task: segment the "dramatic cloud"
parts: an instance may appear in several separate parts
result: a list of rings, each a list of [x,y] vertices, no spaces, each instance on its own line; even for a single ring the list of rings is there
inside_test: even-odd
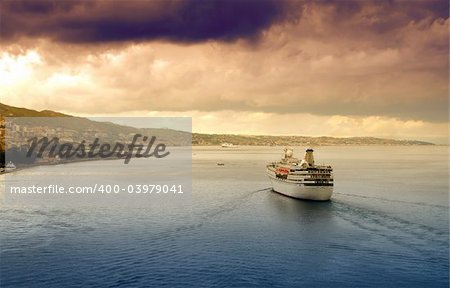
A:
[[[384,33],[402,26],[411,21],[418,21],[428,17],[437,18],[446,18],[448,13],[448,1],[438,0],[414,1],[362,1],[358,0],[328,1],[250,0],[229,0],[209,1],[187,0],[131,0],[127,1],[83,0],[66,0],[62,1],[46,0],[2,0],[1,5],[1,35],[3,40],[14,39],[24,36],[29,37],[47,37],[57,41],[77,43],[88,43],[155,40],[162,39],[187,43],[209,40],[232,41],[242,38],[249,39],[256,39],[262,31],[277,23],[298,21],[303,14],[311,12],[314,6],[328,13],[327,18],[319,20],[337,24],[339,28],[350,28],[360,33],[364,33],[368,30]],[[356,15],[359,19],[356,23],[354,19]]]
[[[417,131],[427,131],[432,138],[440,131],[442,137],[447,136],[448,110],[448,64],[449,22],[447,1],[163,1],[60,1],[30,2],[2,1],[2,47],[0,51],[0,82],[3,101],[8,104],[39,109],[51,109],[79,115],[104,114],[167,113],[194,115],[194,130],[207,123],[219,132],[227,129],[225,124],[234,119],[248,128],[252,120],[251,115],[264,115],[255,131],[277,133],[276,123],[308,119],[317,124],[315,129],[323,125],[321,134],[334,133],[362,135],[417,135]],[[199,121],[206,115],[213,115],[218,122]],[[303,128],[298,133],[311,133]],[[247,113],[249,121],[242,120]]]
[[[213,39],[215,40],[230,41],[242,38],[256,38],[262,30],[267,28],[276,22],[285,19],[289,12],[286,8],[287,1],[272,0],[218,1],[177,0],[173,1],[153,0],[109,1],[75,0],[53,1],[49,0],[29,1],[2,0],[2,37],[8,39],[22,36],[35,37],[48,37],[57,41],[81,43],[88,43],[122,41],[134,40],[138,41],[160,39],[183,42],[195,42]]]

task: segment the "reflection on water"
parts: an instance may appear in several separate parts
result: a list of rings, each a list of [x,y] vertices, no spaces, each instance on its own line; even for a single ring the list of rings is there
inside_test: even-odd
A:
[[[264,173],[264,164],[279,158],[279,149],[275,147],[267,148],[242,147],[225,151],[215,148],[196,148],[193,157],[193,190],[192,201],[145,201],[139,205],[131,205],[135,200],[126,197],[121,199],[121,205],[111,206],[109,202],[97,202],[93,205],[43,205],[37,202],[29,202],[3,204],[0,210],[1,287],[145,287],[152,286],[189,287],[231,286],[240,287],[448,287],[448,209],[446,148],[426,147],[356,147],[322,147],[317,150],[317,157],[333,164],[336,175],[335,195],[330,202],[300,201],[272,192]],[[111,161],[70,166],[74,173],[98,172],[99,166],[106,172]],[[49,173],[47,167],[41,167],[40,173]],[[223,162],[226,166],[216,166],[217,161]],[[432,158],[432,163],[421,161]],[[426,182],[432,176],[434,181]]]

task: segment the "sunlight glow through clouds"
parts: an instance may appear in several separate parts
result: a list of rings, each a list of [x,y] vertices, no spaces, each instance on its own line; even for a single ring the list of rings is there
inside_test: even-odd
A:
[[[71,86],[84,85],[89,83],[89,81],[83,80],[83,77],[78,75],[72,75],[61,73],[56,73],[51,75],[48,79],[46,84],[49,86],[49,89],[70,87]]]
[[[3,52],[0,57],[0,85],[4,88],[12,87],[18,85],[25,82],[33,77],[34,67],[42,64],[42,60],[40,56],[37,51],[33,50],[28,50],[25,54],[13,55],[6,52]]]

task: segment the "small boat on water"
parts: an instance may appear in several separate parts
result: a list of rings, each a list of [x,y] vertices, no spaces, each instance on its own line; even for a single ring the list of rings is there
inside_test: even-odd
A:
[[[272,185],[274,191],[287,196],[300,199],[325,201],[331,198],[333,190],[333,171],[331,165],[316,165],[314,162],[313,149],[307,149],[304,157],[301,161],[293,156],[293,150],[286,147],[284,155],[280,162],[275,162],[271,163],[266,166],[266,171]]]
[[[5,172],[10,172],[16,169],[16,167],[10,160],[5,166]]]
[[[231,143],[222,143],[221,146],[223,148],[234,148],[238,146],[239,145],[235,145]]]

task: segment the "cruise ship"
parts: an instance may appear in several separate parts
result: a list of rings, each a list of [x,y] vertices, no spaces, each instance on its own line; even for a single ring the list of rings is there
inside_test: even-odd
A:
[[[274,191],[287,196],[300,199],[326,201],[331,198],[333,191],[333,171],[331,166],[327,165],[316,165],[314,162],[313,149],[307,149],[304,157],[301,161],[293,156],[293,149],[285,148],[284,155],[280,162],[271,163],[266,166],[266,170]]]

